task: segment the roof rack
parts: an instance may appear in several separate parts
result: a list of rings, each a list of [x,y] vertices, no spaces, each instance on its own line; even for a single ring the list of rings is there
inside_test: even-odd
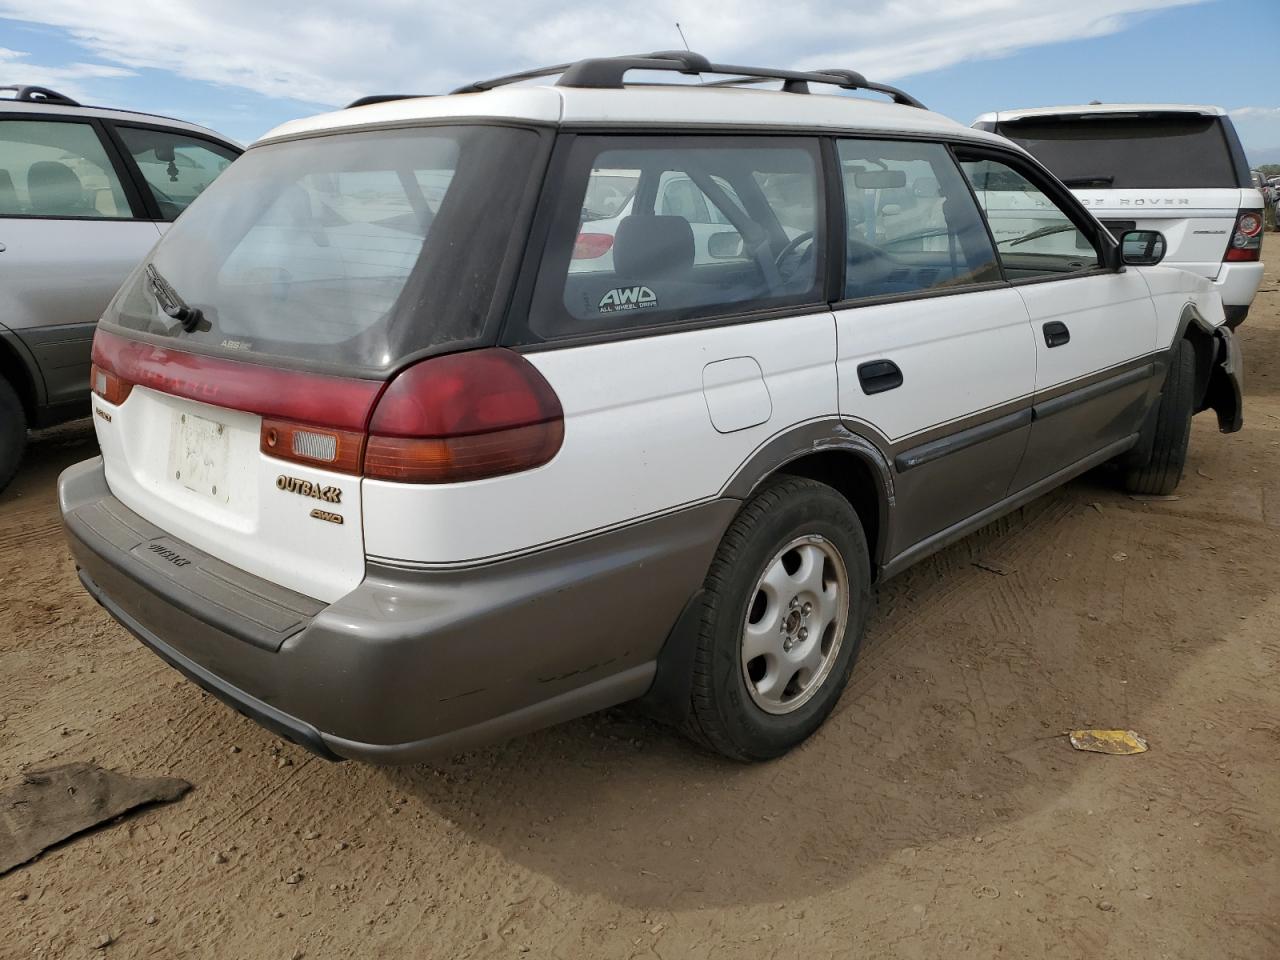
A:
[[[64,95],[45,87],[32,85],[7,85],[0,87],[0,91],[15,91],[14,101],[55,104],[69,106],[81,106],[78,102]]]
[[[435,96],[431,94],[377,94],[361,97],[347,104],[343,109],[350,109],[358,107],[399,100]]]
[[[923,104],[903,91],[894,87],[868,81],[859,73],[849,70],[798,71],[711,63],[705,56],[689,51],[660,51],[647,54],[589,59],[528,70],[468,84],[453,90],[455,94],[481,92],[531,79],[559,75],[558,86],[600,89],[623,89],[626,72],[637,70],[674,72],[689,75],[712,74],[727,75],[730,79],[710,82],[710,86],[728,86],[781,80],[784,93],[809,93],[808,84],[817,83],[853,90],[860,89],[886,94],[899,104],[923,108]]]

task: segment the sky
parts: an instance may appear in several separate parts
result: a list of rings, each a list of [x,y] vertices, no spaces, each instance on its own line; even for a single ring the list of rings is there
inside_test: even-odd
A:
[[[250,142],[280,122],[329,109],[369,93],[443,92],[469,80],[575,58],[681,47],[678,21],[690,46],[714,61],[803,68],[846,67],[903,87],[933,109],[966,123],[989,109],[1103,101],[1215,103],[1230,110],[1252,163],[1280,162],[1280,2],[1276,0],[778,0],[663,0],[596,2],[585,0],[363,0],[358,4],[333,0],[117,0],[0,0],[0,82],[45,84],[86,103],[149,111],[201,123],[242,142]]]

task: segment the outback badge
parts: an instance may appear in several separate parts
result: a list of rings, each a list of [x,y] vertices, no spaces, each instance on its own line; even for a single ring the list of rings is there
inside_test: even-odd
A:
[[[342,488],[330,485],[325,486],[298,478],[282,474],[277,477],[276,485],[279,490],[297,494],[336,504],[341,503]]]

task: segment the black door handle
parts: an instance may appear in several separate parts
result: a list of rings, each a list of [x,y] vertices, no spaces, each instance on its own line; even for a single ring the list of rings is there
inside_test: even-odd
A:
[[[881,359],[860,364],[857,369],[861,387],[865,394],[870,395],[898,388],[903,382],[903,376],[901,370],[894,362]]]
[[[1066,344],[1070,341],[1070,333],[1068,327],[1060,321],[1050,321],[1043,326],[1043,334],[1047,347],[1052,348]]]

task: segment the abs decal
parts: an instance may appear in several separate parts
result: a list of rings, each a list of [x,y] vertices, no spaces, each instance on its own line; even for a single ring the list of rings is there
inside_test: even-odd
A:
[[[658,299],[653,291],[647,286],[641,285],[623,288],[616,288],[609,291],[602,297],[598,304],[599,313],[606,314],[615,312],[657,307]]]

